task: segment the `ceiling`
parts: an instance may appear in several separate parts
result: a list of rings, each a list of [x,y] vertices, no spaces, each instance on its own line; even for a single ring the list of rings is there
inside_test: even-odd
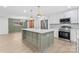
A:
[[[30,16],[32,14],[35,16],[37,14],[37,10],[38,10],[36,6],[7,6],[9,7],[5,6],[7,7],[0,6],[0,16]],[[73,6],[70,8],[69,8],[66,6],[41,6],[40,9],[41,7],[41,12],[45,15],[49,15],[55,13],[63,11],[74,8],[79,7],[77,6]],[[32,8],[33,12],[31,13],[30,11]],[[24,12],[25,9],[25,14]]]

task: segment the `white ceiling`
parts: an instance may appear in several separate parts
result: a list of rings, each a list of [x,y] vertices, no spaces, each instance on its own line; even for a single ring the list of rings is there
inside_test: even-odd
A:
[[[32,9],[33,11],[33,15],[36,15],[37,13],[37,7],[35,6],[10,6],[6,7],[0,6],[0,16],[30,16],[31,14],[30,10]],[[79,6],[73,6],[70,8],[69,8],[66,6],[42,6],[40,7],[43,14],[46,15],[52,14],[58,12],[64,11],[70,9],[78,7]],[[24,13],[24,10],[26,10],[26,13]]]

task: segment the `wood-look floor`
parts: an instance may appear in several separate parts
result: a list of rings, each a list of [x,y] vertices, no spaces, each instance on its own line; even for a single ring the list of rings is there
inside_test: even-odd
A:
[[[22,33],[12,33],[10,34],[4,35],[0,35],[0,53],[31,53],[35,51],[32,50],[26,45],[22,42]],[[77,50],[76,45],[75,43],[71,43],[63,40],[55,39],[54,38],[54,42],[53,46],[49,47],[45,52],[50,53],[54,52],[56,53],[60,53],[60,52],[62,53],[67,52],[65,53],[72,52],[76,52],[76,48]]]

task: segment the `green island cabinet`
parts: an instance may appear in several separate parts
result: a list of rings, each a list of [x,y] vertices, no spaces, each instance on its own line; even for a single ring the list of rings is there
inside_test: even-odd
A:
[[[8,18],[8,25],[9,33],[20,32],[22,31],[22,28],[27,28],[27,20],[23,21],[25,22],[21,21],[19,21],[23,19],[18,19]]]
[[[8,25],[9,33],[20,32],[21,32],[22,26],[19,22],[19,24],[16,23],[21,19],[18,19],[8,18]],[[21,21],[21,23],[22,23],[22,22]]]
[[[46,49],[52,45],[53,45],[54,39],[54,31],[52,31],[44,33],[40,33],[26,30],[22,30],[22,39],[28,42],[29,42],[30,45],[32,45],[32,47],[36,48],[38,52],[39,51],[42,52],[46,50]]]

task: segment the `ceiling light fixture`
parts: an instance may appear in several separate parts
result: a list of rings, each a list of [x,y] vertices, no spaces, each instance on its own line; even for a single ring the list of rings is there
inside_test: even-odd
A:
[[[42,16],[40,9],[40,6],[37,6],[38,10],[37,16]]]
[[[30,20],[34,20],[33,13],[32,14],[33,10],[31,8],[30,13],[31,13]]]
[[[24,10],[24,13],[26,13],[26,10]]]
[[[9,6],[4,6],[2,7],[7,8]]]
[[[37,6],[38,11],[37,14],[37,18],[40,20],[45,20],[46,18],[43,13],[42,14],[41,7],[39,6]]]
[[[32,9],[30,10],[31,14],[31,19],[33,16],[33,10]]]
[[[67,6],[67,8],[71,8],[71,6]]]

